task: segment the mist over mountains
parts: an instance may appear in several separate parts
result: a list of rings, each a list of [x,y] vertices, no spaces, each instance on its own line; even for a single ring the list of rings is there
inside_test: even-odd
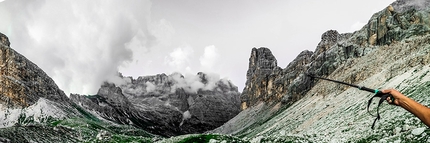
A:
[[[124,76],[116,71],[110,80],[104,80],[97,93],[84,95],[72,94],[68,97],[57,85],[51,77],[35,64],[12,48],[15,44],[4,33],[0,35],[0,142],[209,142],[214,143],[239,142],[427,142],[430,137],[430,130],[414,116],[403,109],[383,103],[380,108],[381,120],[377,122],[374,131],[370,128],[375,118],[366,112],[367,102],[373,94],[335,83],[310,78],[304,74],[309,73],[319,76],[377,89],[395,88],[411,98],[425,105],[430,105],[430,75],[430,2],[398,0],[372,16],[364,27],[352,33],[340,33],[335,30],[329,30],[321,34],[321,40],[313,51],[306,50],[297,55],[295,59],[284,68],[279,67],[277,59],[269,47],[251,48],[250,53],[248,71],[242,74],[248,79],[242,92],[230,80],[211,73],[201,72],[191,75],[178,73],[141,76],[136,78]],[[207,54],[201,58],[202,64],[212,65],[209,59],[216,57],[216,54]],[[100,54],[101,59],[110,57]],[[115,43],[120,38],[107,43]],[[112,48],[113,52],[123,53]],[[208,47],[209,51],[217,49]],[[95,78],[85,79],[90,81]]]
[[[0,3],[0,17],[4,22],[0,23],[0,30],[10,38],[14,49],[30,59],[45,71],[65,93],[95,94],[100,86],[106,80],[114,81],[118,71],[130,76],[153,75],[161,73],[170,74],[176,72],[184,74],[194,74],[198,72],[214,72],[233,81],[242,91],[246,78],[243,73],[247,71],[249,48],[262,46],[271,48],[283,69],[303,49],[313,50],[315,46],[319,41],[319,35],[330,28],[334,28],[341,32],[353,31],[364,26],[371,14],[383,8],[394,0],[340,2],[333,0],[318,3],[301,1],[291,3],[286,1],[278,0],[268,3],[261,1],[248,2],[244,0],[228,3],[220,1],[209,2],[197,1],[178,1],[173,2],[142,0],[122,1],[101,0],[91,1],[80,0],[76,1],[38,0],[30,2],[23,0],[5,0]],[[303,12],[299,7],[311,7],[312,11]],[[315,25],[311,25],[316,21],[325,21]],[[302,22],[295,22],[291,19],[297,20]],[[373,5],[367,5],[370,1]],[[337,11],[345,11],[344,14]]]
[[[200,72],[196,75],[184,76],[178,72],[170,75],[162,74],[151,76],[141,76],[136,79],[129,77],[119,77],[129,82],[123,84],[117,85],[107,82],[101,87],[96,95],[89,96],[73,94],[70,96],[73,101],[87,110],[109,121],[136,126],[152,133],[164,136],[175,136],[184,134],[199,133],[216,128],[235,116],[240,112],[240,102],[238,88],[228,80],[220,78],[216,75],[211,75]]]

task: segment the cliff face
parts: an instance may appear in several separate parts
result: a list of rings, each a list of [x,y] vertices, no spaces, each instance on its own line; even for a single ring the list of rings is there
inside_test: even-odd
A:
[[[97,95],[89,96],[71,95],[71,100],[107,120],[123,124],[133,125],[159,135],[168,136],[193,133],[199,133],[216,128],[226,122],[240,112],[239,103],[239,93],[236,87],[230,81],[223,79],[218,79],[204,73],[200,73],[191,77],[185,77],[178,73],[170,75],[162,74],[151,76],[143,76],[136,79],[129,77],[121,77],[129,83],[117,86],[111,83],[105,83],[99,90]]]
[[[65,102],[69,100],[62,90],[59,89],[52,79],[48,76],[36,65],[9,47],[10,44],[7,37],[0,33],[0,40],[2,44],[0,47],[0,96],[0,104],[9,107],[24,108],[32,105],[36,103],[39,98],[44,98],[49,99],[53,101],[60,102]]]
[[[420,36],[429,34],[430,30],[430,19],[427,6],[430,2],[424,1],[411,2],[400,0],[394,3],[383,10],[373,15],[367,24],[360,30],[353,33],[340,34],[334,30],[330,30],[322,34],[321,40],[314,52],[308,51],[303,51],[284,69],[279,68],[275,58],[267,48],[252,49],[250,59],[246,85],[241,96],[242,110],[255,105],[261,102],[270,103],[277,103],[281,101],[286,104],[290,104],[302,98],[311,88],[315,83],[303,74],[307,72],[320,76],[329,76],[341,66],[345,66],[344,62],[348,62],[352,59],[364,56],[374,51],[380,46],[395,44],[403,40],[413,36]],[[367,75],[353,75],[353,78],[347,79],[347,82],[355,83],[364,80]]]
[[[266,101],[272,100],[276,101],[280,101],[279,93],[273,88],[273,82],[276,77],[270,75],[277,75],[281,72],[281,68],[277,66],[277,60],[272,54],[270,50],[266,48],[258,48],[260,49],[253,48],[251,52],[251,56],[249,59],[249,68],[246,76],[247,78],[246,85],[241,96],[241,109],[245,109],[249,106],[252,106],[256,104],[261,101],[265,102]]]
[[[241,97],[243,111],[224,125],[211,132],[222,133],[240,136],[249,141],[284,142],[294,141],[313,142],[421,142],[429,138],[427,127],[411,114],[404,110],[394,106],[382,105],[380,109],[382,120],[377,122],[375,130],[370,130],[374,117],[367,114],[366,109],[367,101],[373,94],[330,82],[309,79],[302,74],[307,72],[315,75],[365,86],[372,88],[394,88],[425,105],[429,105],[428,97],[430,80],[429,76],[430,54],[429,42],[430,34],[430,1],[414,1],[398,0],[383,10],[373,15],[367,24],[361,29],[353,33],[340,34],[334,30],[330,30],[324,33],[314,52],[304,51],[284,69],[271,65],[253,64],[273,60],[273,56],[266,56],[270,51],[266,48],[252,49],[246,87]],[[264,67],[274,67],[264,72],[255,72]]]
[[[5,35],[0,33],[0,121],[0,127],[8,127],[17,124],[21,124],[18,120],[18,118],[27,117],[26,119],[38,122],[42,122],[46,119],[51,118],[80,117],[80,113],[74,108],[73,104],[65,94],[58,87],[50,77],[36,65],[14,50],[9,47],[10,43]]]
[[[282,102],[286,104],[290,104],[298,100],[311,88],[313,81],[303,73],[311,70],[320,75],[327,75],[334,71],[340,59],[336,57],[340,56],[336,53],[345,51],[334,51],[329,48],[339,41],[349,38],[351,34],[339,34],[337,31],[331,30],[322,35],[322,39],[315,52],[309,51],[303,51],[284,69],[278,67],[276,59],[268,48],[253,48],[251,52],[251,56],[249,60],[249,68],[247,74],[247,80],[246,85],[241,96],[241,109],[243,110],[251,106],[254,106],[261,102],[276,103]]]

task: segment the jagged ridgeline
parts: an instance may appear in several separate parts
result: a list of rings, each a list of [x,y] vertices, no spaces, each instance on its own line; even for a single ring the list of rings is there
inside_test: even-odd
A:
[[[89,96],[71,95],[72,100],[103,119],[121,124],[131,125],[162,136],[175,136],[184,134],[199,133],[214,129],[220,126],[235,116],[240,112],[240,102],[238,88],[229,81],[225,79],[221,79],[217,76],[200,72],[196,75],[186,77],[178,73],[170,74],[172,75],[160,74],[153,76],[142,76],[136,79],[119,75],[125,82],[117,86],[112,83],[105,83],[99,90],[97,95]]]
[[[219,76],[200,72],[196,75],[188,77],[175,73],[171,75],[161,74],[153,76],[142,76],[136,79],[119,75],[123,81],[117,84],[105,82],[101,87],[96,95],[83,95],[71,94],[69,99],[58,87],[50,77],[33,63],[12,49],[8,39],[5,35],[0,33],[0,142],[131,142],[154,142],[165,137],[196,133],[202,133],[220,126],[232,118],[240,112],[240,94],[236,86],[226,79],[220,79]],[[225,138],[222,136],[215,136],[219,138]]]
[[[380,107],[382,119],[377,122],[375,130],[371,130],[374,117],[369,115],[366,110],[367,102],[373,94],[331,82],[312,79],[306,76],[306,72],[319,76],[374,88],[395,88],[412,98],[425,105],[430,105],[430,46],[430,1],[408,1],[398,0],[383,10],[374,14],[366,25],[361,29],[353,33],[340,34],[334,30],[330,30],[322,34],[321,41],[314,52],[304,51],[284,69],[278,67],[276,60],[268,48],[256,48],[252,49],[247,76],[247,82],[241,97],[241,106],[244,110],[231,120],[210,133],[230,134],[250,142],[286,142],[290,141],[319,142],[422,142],[430,141],[430,130],[414,116],[401,108],[385,104]]]
[[[241,94],[231,82],[209,74],[201,73],[186,77],[177,73],[170,75],[160,74],[152,76],[143,76],[135,79],[118,75],[125,81],[119,84],[104,83],[96,95],[82,95],[72,94],[69,99],[40,68],[9,47],[10,43],[5,35],[0,34],[0,142],[374,142],[428,142],[430,138],[430,130],[415,117],[403,109],[386,104],[380,106],[381,119],[376,125],[375,131],[371,129],[374,117],[367,114],[366,108],[368,100],[372,94],[331,82],[315,80],[305,76],[306,72],[322,77],[338,80],[373,88],[395,88],[410,97],[425,105],[430,105],[430,1],[414,1],[398,0],[386,8],[374,14],[363,28],[353,33],[340,34],[335,30],[330,30],[322,34],[321,41],[314,51],[303,51],[285,68],[278,67],[276,59],[268,48],[252,48],[249,60],[249,68],[246,74],[247,82]]]

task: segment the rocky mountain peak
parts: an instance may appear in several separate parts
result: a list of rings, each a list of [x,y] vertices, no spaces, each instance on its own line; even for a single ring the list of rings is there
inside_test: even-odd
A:
[[[242,107],[243,111],[232,120],[215,130],[216,133],[233,134],[250,138],[255,142],[266,141],[271,137],[273,142],[289,142],[278,140],[289,135],[305,137],[305,142],[369,142],[375,140],[381,142],[421,142],[422,137],[411,138],[410,126],[420,130],[419,135],[427,127],[411,114],[406,111],[393,106],[383,106],[386,115],[375,131],[370,129],[374,118],[365,112],[367,102],[373,94],[339,84],[310,78],[303,74],[310,73],[322,77],[375,88],[394,88],[425,105],[429,105],[428,95],[430,82],[429,73],[430,50],[429,46],[430,32],[430,0],[398,0],[386,8],[374,14],[363,28],[353,33],[340,34],[334,30],[330,30],[322,34],[320,43],[316,47],[315,52],[303,51],[284,69],[272,71],[265,75],[252,74],[248,71],[246,86],[241,96]],[[399,130],[394,134],[381,135],[388,130]],[[403,123],[398,125],[384,121],[393,121]],[[430,137],[426,133],[423,138]],[[283,104],[278,103],[280,98]],[[401,126],[409,128],[404,130]]]
[[[123,104],[129,104],[129,102],[123,94],[122,90],[121,88],[116,86],[115,84],[111,83],[105,82],[100,88],[97,93],[97,95],[101,96],[107,99],[115,101],[116,103]],[[117,105],[115,106],[119,106],[121,105]]]
[[[430,33],[430,16],[428,15],[430,2],[426,1],[414,1],[398,0],[381,11],[374,14],[366,25],[361,29],[353,33],[345,33],[341,34],[334,30],[329,30],[321,35],[321,40],[316,47],[315,52],[305,51],[301,53],[284,69],[279,68],[276,64],[276,59],[267,48],[252,49],[247,74],[247,79],[245,88],[241,95],[242,109],[246,109],[247,107],[256,105],[261,102],[279,102],[281,98],[284,103],[291,103],[300,99],[311,89],[314,83],[303,74],[308,71],[319,76],[328,76],[334,72],[345,62],[355,58],[364,56],[376,50],[375,46],[382,46],[396,43],[413,36],[421,36]],[[349,80],[353,83],[364,79],[356,77]]]
[[[19,126],[42,123],[56,119],[61,119],[71,117],[82,117],[82,113],[78,111],[75,105],[65,94],[45,72],[32,62],[11,48],[8,39],[5,35],[0,33],[0,128],[4,127]]]
[[[68,99],[64,92],[60,90],[53,80],[42,70],[38,66],[8,46],[10,45],[8,38],[5,35],[0,33],[0,40],[2,44],[0,44],[0,103],[7,106],[12,107],[18,107],[22,108],[30,106],[36,103],[40,98],[44,98],[50,100],[58,102],[63,102],[68,101]]]
[[[316,51],[315,50],[316,54],[318,54],[322,53],[326,51],[338,41],[340,34],[335,30],[329,30],[322,34],[321,39],[321,40],[318,45],[319,49],[318,47]]]
[[[166,74],[162,73],[163,74],[159,74],[150,76],[142,76],[138,77],[136,81],[138,82],[147,83],[145,82],[150,82],[155,84],[159,84],[167,82],[168,78],[168,76]]]
[[[321,42],[328,42],[332,43],[337,41],[338,40],[338,36],[341,35],[335,30],[329,30],[325,32],[321,35]]]
[[[197,75],[199,76],[200,80],[200,82],[204,83],[202,84],[207,84],[208,83],[207,74],[206,74],[202,72],[198,72]]]
[[[260,95],[266,95],[266,93],[271,94],[273,80],[272,81],[273,76],[269,76],[277,73],[281,72],[281,68],[277,66],[277,61],[270,50],[270,49],[263,47],[259,48],[252,48],[251,55],[249,59],[249,67],[247,73],[247,78],[246,85],[243,92],[241,96],[241,101],[242,103],[241,108],[246,109],[247,107],[255,105],[261,101],[274,100],[278,100],[277,95],[273,96],[269,95],[262,98],[260,98]],[[252,89],[261,89],[256,91]]]
[[[8,37],[2,33],[0,33],[0,43],[7,46],[10,46],[10,43]]]
[[[260,48],[253,48],[251,52],[251,55],[249,59],[249,68],[247,73],[247,77],[249,77],[256,73],[259,74],[271,73],[269,72],[277,67],[277,61],[276,59],[271,52],[270,49],[263,47]]]
[[[379,12],[374,14],[366,26],[367,30],[367,36],[369,39],[369,45],[388,45],[394,42],[397,42],[415,35],[424,35],[429,33],[430,29],[428,24],[430,21],[430,17],[428,14],[430,10],[428,8],[430,5],[430,1],[424,0],[416,0],[412,1],[406,0],[398,0],[393,3],[383,10]]]
[[[174,73],[170,75],[162,74],[147,76],[141,76],[136,79],[130,77],[122,78],[131,81],[121,85],[116,85],[112,83],[104,83],[99,90],[98,95],[89,96],[71,95],[71,99],[88,110],[92,111],[107,120],[122,124],[129,124],[149,131],[153,133],[165,136],[193,133],[199,133],[216,128],[235,116],[240,112],[240,107],[239,93],[237,87],[228,80],[224,79],[219,79],[219,76],[200,72],[195,75],[184,76],[179,73]]]
[[[394,11],[394,8],[396,12],[402,13],[408,10],[414,9],[415,10],[421,11],[422,10],[426,10],[430,4],[430,1],[426,0],[396,0],[396,1],[392,3],[389,7],[391,6],[392,8],[391,12],[392,11]]]

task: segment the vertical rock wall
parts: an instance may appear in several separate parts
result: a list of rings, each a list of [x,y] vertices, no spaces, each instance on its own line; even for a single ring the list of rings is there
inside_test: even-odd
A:
[[[5,35],[0,33],[0,100],[0,104],[6,105],[8,107],[16,107],[23,108],[32,105],[37,102],[40,97],[42,97],[52,101],[61,102],[68,102],[69,100],[63,91],[59,89],[53,80],[43,71],[36,65],[26,58],[9,47],[10,43],[8,39]]]
[[[305,72],[324,77],[328,76],[340,68],[348,68],[348,64],[343,65],[343,63],[351,61],[350,59],[361,57],[370,53],[380,46],[396,43],[412,36],[417,36],[429,34],[430,30],[430,11],[427,6],[430,5],[430,1],[412,1],[398,0],[381,11],[374,14],[366,25],[361,29],[353,33],[340,34],[334,30],[330,30],[322,34],[321,40],[314,52],[308,51],[304,51],[297,56],[284,70],[278,67],[276,60],[268,48],[253,48],[250,57],[246,85],[241,96],[241,109],[243,110],[249,107],[254,106],[261,102],[272,103],[277,103],[281,101],[288,104],[292,103],[300,99],[310,90],[316,81],[309,78],[304,75]],[[351,78],[346,82],[355,83],[364,79],[357,75],[356,77]]]

